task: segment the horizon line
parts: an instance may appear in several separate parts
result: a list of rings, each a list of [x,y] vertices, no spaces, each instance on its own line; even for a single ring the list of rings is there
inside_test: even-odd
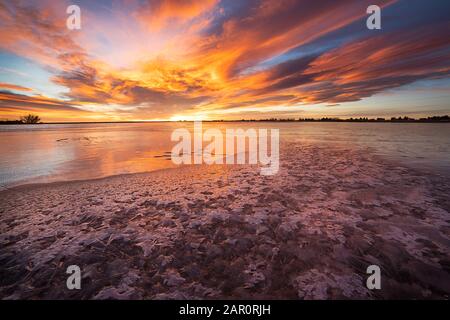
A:
[[[430,116],[418,118],[414,118],[406,116],[392,117],[388,118],[382,117],[376,117],[372,118],[366,117],[354,117],[346,118],[332,117],[310,118],[276,118],[256,119],[220,120],[216,119],[210,120],[211,119],[188,120],[136,120],[114,121],[72,121],[40,122],[35,124],[97,124],[130,123],[162,123],[171,122],[175,123],[182,122],[187,122],[189,123],[198,121],[207,122],[450,122],[450,118],[448,114],[441,116]],[[6,125],[7,124],[26,124],[17,120],[0,120],[0,124]]]

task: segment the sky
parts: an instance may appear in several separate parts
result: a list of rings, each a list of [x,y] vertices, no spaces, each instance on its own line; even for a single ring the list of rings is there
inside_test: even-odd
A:
[[[258,0],[121,0],[72,1],[60,0],[12,1],[0,0],[0,120],[15,119],[30,113],[37,114],[46,122],[98,121],[198,120],[328,117],[380,117],[403,116],[417,117],[450,114],[450,1],[444,0],[339,0]],[[381,6],[381,30],[370,30],[366,27],[367,7],[374,4]],[[67,29],[67,7],[74,4],[81,8],[81,30]]]

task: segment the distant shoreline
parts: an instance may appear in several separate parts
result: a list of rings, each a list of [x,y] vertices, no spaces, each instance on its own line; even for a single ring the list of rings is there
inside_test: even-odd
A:
[[[202,120],[202,122],[223,122],[227,123],[240,122],[338,122],[361,123],[450,123],[450,117],[446,116],[441,117],[431,117],[418,119],[406,118],[387,119],[381,118],[375,119],[361,118],[339,119],[341,118],[301,119],[260,119],[262,120],[251,119],[247,120],[243,119],[239,120]],[[32,125],[51,124],[110,124],[133,123],[192,123],[192,120],[186,121],[182,120],[180,121],[160,120],[158,121],[105,121],[83,122],[43,122]],[[0,125],[26,125],[26,123],[22,123],[18,121],[0,121]]]

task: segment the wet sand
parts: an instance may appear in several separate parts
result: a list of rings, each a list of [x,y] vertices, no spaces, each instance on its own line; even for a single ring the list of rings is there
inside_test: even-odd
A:
[[[95,180],[23,186],[0,192],[0,299],[210,299],[227,298],[250,299],[373,299],[415,298],[446,299],[450,292],[450,190],[448,179],[427,176],[396,164],[386,162],[368,152],[308,143],[290,143],[281,145],[281,162],[279,174],[269,177],[261,176],[257,166],[187,166],[141,174],[125,175]],[[66,289],[66,267],[77,264],[82,270],[82,290]],[[369,290],[365,287],[367,266],[380,265],[382,290]]]

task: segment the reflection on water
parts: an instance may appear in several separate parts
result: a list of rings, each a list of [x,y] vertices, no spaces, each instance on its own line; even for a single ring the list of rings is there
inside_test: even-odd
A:
[[[25,125],[15,126],[0,126],[0,184],[4,186],[32,182],[46,182],[66,180],[98,178],[117,174],[149,171],[174,166],[168,156],[174,143],[169,140],[173,129],[184,127],[192,131],[193,123],[124,123],[122,124],[63,124],[29,126]],[[281,142],[291,140],[338,144],[348,147],[370,147],[376,153],[387,158],[418,168],[446,174],[450,171],[450,124],[389,123],[275,123],[259,122],[261,123],[203,123],[203,128],[217,127],[225,132],[225,128],[280,128]]]

